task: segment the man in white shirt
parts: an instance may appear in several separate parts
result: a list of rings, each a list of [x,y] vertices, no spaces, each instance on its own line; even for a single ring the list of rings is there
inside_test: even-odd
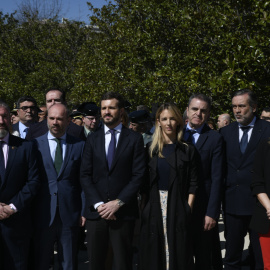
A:
[[[257,104],[257,99],[255,94],[248,89],[243,89],[233,93],[232,104],[232,108],[236,121],[227,126],[222,128],[220,132],[225,141],[226,149],[226,158],[225,187],[223,206],[226,241],[226,252],[224,260],[225,270],[241,269],[241,260],[244,243],[244,238],[249,230],[250,241],[251,243],[250,253],[253,264],[250,269],[264,269],[259,241],[257,233],[249,229],[249,225],[251,218],[255,199],[252,194],[250,186],[252,178],[252,171],[255,152],[260,141],[270,136],[270,125],[267,121],[261,120],[256,116]]]
[[[101,115],[104,123],[104,127],[91,134],[87,138],[81,166],[81,182],[86,198],[86,202],[84,215],[87,219],[86,223],[87,235],[87,245],[89,260],[89,264],[91,270],[101,270],[105,269],[106,256],[108,252],[109,242],[113,249],[115,269],[120,270],[132,269],[132,239],[135,221],[138,216],[138,212],[137,193],[143,180],[146,165],[143,140],[142,135],[124,127],[121,122],[124,111],[124,100],[120,94],[110,92],[103,95],[101,102]]]
[[[40,184],[37,161],[37,150],[33,143],[14,136],[9,133],[11,129],[10,115],[10,111],[8,107],[4,102],[0,101],[0,190],[0,269],[7,270],[15,269],[26,270],[28,269],[27,261],[31,234],[32,234],[32,214],[30,204],[33,198],[37,193]]]
[[[26,136],[30,125],[38,121],[38,113],[39,109],[38,109],[36,101],[33,97],[29,96],[21,96],[17,102],[17,114],[19,118],[19,122],[15,124],[12,125],[13,133],[13,135],[15,135],[25,139]]]

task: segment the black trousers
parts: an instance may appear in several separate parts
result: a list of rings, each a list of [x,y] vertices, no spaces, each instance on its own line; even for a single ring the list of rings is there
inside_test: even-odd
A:
[[[109,244],[110,242],[113,252],[113,258],[115,269],[120,270],[125,270],[132,269],[132,241],[135,221],[112,220],[108,221],[103,219],[96,220],[86,220],[87,238],[87,246],[89,261],[89,269],[94,270],[105,270],[105,265],[106,257],[108,250]]]
[[[259,240],[257,233],[249,229],[250,219],[251,221],[251,215],[233,215],[225,213],[224,215],[225,233],[226,242],[225,244],[226,252],[224,260],[224,265],[226,270],[241,269],[241,262],[242,254],[244,246],[244,238],[248,231],[250,236],[250,244],[251,246],[250,253],[251,259],[255,262],[250,267],[250,269],[255,270],[263,270],[264,266],[263,265],[262,255]]]
[[[197,224],[202,224],[200,223],[202,222],[196,222],[198,223],[194,225],[192,231],[193,253],[193,254],[195,258],[195,270],[211,270],[212,268],[212,251],[214,240],[214,235],[215,231],[213,229],[209,231],[203,231],[203,226],[197,226]]]

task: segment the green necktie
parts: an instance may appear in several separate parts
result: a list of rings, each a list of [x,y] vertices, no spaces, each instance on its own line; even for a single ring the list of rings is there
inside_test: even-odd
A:
[[[54,165],[56,170],[57,174],[59,174],[63,161],[62,154],[62,150],[61,143],[59,138],[58,138],[53,139],[57,142],[57,145],[55,155]]]

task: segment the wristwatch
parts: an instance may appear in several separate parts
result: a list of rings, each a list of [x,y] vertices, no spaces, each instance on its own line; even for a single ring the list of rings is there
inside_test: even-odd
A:
[[[118,201],[117,204],[119,207],[122,207],[125,203],[119,199],[115,199]]]

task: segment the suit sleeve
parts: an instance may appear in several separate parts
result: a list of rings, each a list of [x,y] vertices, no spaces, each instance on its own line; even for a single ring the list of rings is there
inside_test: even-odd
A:
[[[80,174],[81,185],[84,192],[85,197],[86,197],[88,202],[90,202],[90,206],[92,206],[96,203],[103,201],[98,191],[92,181],[93,177],[93,136],[88,136],[86,141],[85,146],[83,153],[81,165]]]
[[[213,148],[211,162],[211,176],[211,190],[207,208],[206,215],[207,216],[211,217],[214,219],[218,219],[220,213],[222,189],[224,180],[224,170],[223,166],[224,162],[224,145],[222,136],[218,136],[212,146]]]
[[[267,141],[262,141],[259,145],[256,152],[254,160],[253,170],[253,174],[251,186],[252,192],[255,196],[256,195],[260,193],[267,193],[265,180],[264,171],[265,161],[266,155],[265,151],[266,149],[268,150],[269,149],[269,145]]]
[[[28,167],[28,175],[18,175],[18,177],[25,177],[25,184],[21,190],[14,196],[10,200],[9,204],[10,203],[14,204],[18,211],[22,210],[25,206],[27,206],[36,194],[40,186],[40,182],[37,163],[37,157],[38,153],[36,145],[32,142],[24,142],[24,146],[19,146],[21,147],[25,147],[26,157],[26,163]],[[19,170],[17,174],[20,174]]]
[[[135,141],[133,156],[132,169],[132,176],[128,184],[123,188],[117,198],[126,203],[127,203],[132,200],[139,190],[143,182],[145,176],[146,164],[146,160],[144,144],[142,135],[141,137],[140,135]]]

